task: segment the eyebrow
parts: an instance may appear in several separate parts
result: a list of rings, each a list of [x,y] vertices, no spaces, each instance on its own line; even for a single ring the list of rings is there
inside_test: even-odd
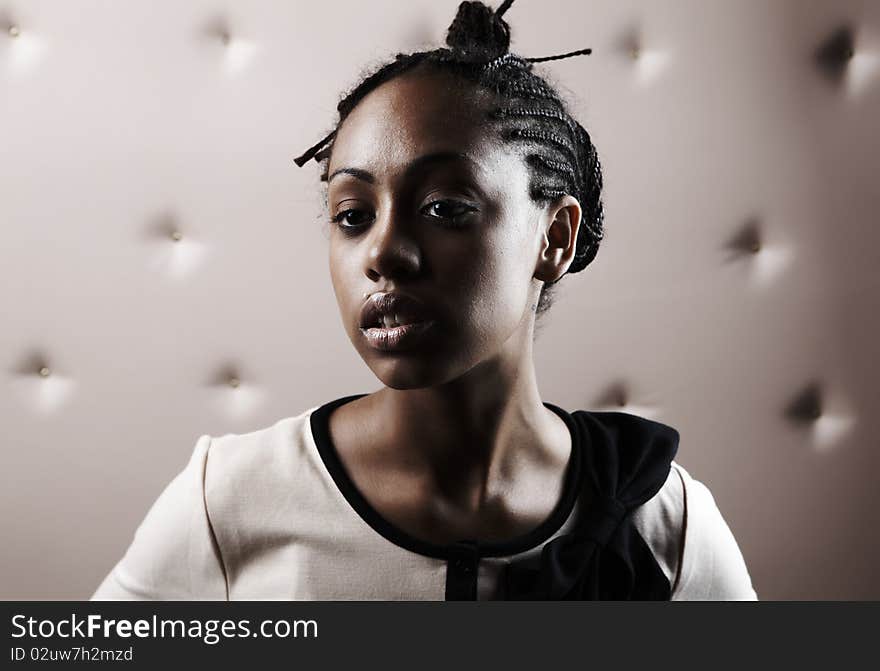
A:
[[[432,164],[448,162],[466,162],[479,167],[467,154],[451,151],[441,151],[423,155],[413,160],[407,167],[404,173],[405,177],[411,176],[414,173],[427,167]],[[328,184],[336,176],[342,174],[347,174],[362,180],[373,185],[376,180],[373,174],[364,169],[353,167],[343,167],[334,171],[326,180]]]

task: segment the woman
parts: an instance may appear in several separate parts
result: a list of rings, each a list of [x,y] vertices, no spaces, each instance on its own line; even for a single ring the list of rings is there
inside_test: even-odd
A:
[[[509,54],[508,0],[495,11],[478,2],[463,2],[447,34],[447,48],[399,56],[365,79],[340,102],[337,128],[295,161],[302,167],[312,157],[322,165],[331,229],[329,252],[331,279],[345,329],[356,350],[383,385],[378,391],[335,399],[250,434],[200,437],[189,464],[162,493],[137,531],[132,544],[92,597],[98,599],[756,599],[740,550],[707,489],[673,461],[680,435],[670,426],[621,412],[568,411],[540,399],[532,357],[536,319],[549,307],[553,284],[592,262],[602,236],[601,170],[594,145],[553,88],[531,70],[534,61]]]

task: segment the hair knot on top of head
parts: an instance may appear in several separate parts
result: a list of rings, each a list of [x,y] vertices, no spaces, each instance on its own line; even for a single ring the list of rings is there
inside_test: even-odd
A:
[[[451,49],[486,60],[494,59],[507,53],[510,45],[510,29],[507,23],[503,20],[502,15],[512,4],[513,0],[505,1],[496,11],[481,2],[466,0],[459,5],[457,13],[447,32],[446,43]]]

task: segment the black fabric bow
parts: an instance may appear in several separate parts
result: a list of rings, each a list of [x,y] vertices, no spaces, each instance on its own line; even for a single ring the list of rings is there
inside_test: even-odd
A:
[[[626,413],[576,411],[571,414],[577,424],[582,446],[581,496],[574,528],[544,544],[540,556],[507,564],[500,577],[499,598],[510,600],[669,600],[672,587],[650,549],[631,521],[631,512],[659,492],[667,478],[679,443],[679,431],[664,424]]]

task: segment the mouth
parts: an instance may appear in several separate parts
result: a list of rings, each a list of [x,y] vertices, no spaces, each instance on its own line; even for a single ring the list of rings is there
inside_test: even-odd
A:
[[[362,308],[359,327],[371,346],[382,351],[402,349],[413,345],[436,324],[436,320],[425,305],[412,297],[401,293],[375,293]]]
[[[386,292],[373,294],[361,310],[359,327],[363,329],[378,328],[387,329],[429,321],[433,318],[427,307],[420,301],[412,297],[398,293]]]
[[[406,349],[411,347],[421,340],[424,335],[430,331],[436,322],[432,320],[422,321],[389,327],[383,326],[379,327],[361,328],[362,332],[370,345],[376,349],[384,351],[393,351]]]

